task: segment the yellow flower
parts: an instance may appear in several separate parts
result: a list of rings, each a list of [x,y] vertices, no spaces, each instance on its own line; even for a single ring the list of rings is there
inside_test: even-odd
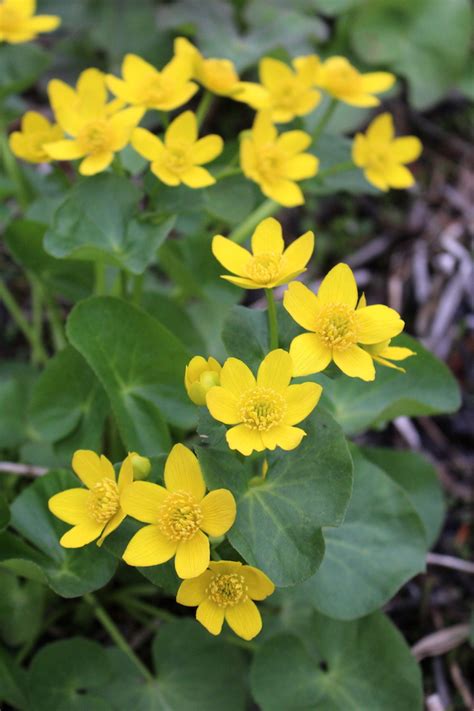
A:
[[[58,123],[71,138],[46,144],[45,149],[49,156],[56,160],[71,160],[83,158],[78,171],[83,175],[92,175],[104,171],[111,163],[116,152],[120,151],[129,143],[132,132],[143,116],[143,109],[136,107],[113,111],[107,103],[107,93],[103,75],[97,70],[91,69],[81,75],[76,91],[62,82],[50,83],[50,97]]]
[[[73,488],[52,496],[48,502],[49,510],[59,519],[74,526],[60,538],[60,544],[68,549],[81,547],[99,538],[98,545],[121,524],[126,515],[120,505],[120,495],[133,483],[133,471],[130,455],[123,461],[117,481],[113,465],[104,455],[98,456],[95,452],[87,450],[77,450],[73,456],[72,467],[76,474],[87,488]]]
[[[24,43],[36,38],[38,34],[53,31],[60,25],[61,21],[58,16],[50,15],[39,15],[35,16],[36,6],[36,0],[4,0],[0,2],[0,42],[4,41],[11,44]]]
[[[209,563],[209,569],[196,578],[182,582],[177,594],[177,602],[185,606],[193,607],[197,606],[196,618],[212,635],[218,635],[221,631],[224,620],[238,636],[246,640],[252,640],[262,630],[262,622],[260,613],[253,600],[263,600],[272,594],[275,588],[271,580],[259,569],[233,561],[219,561]]]
[[[141,456],[135,452],[131,452],[129,455],[132,463],[134,478],[134,480],[140,480],[147,479],[151,471],[151,464],[150,460],[146,457]]]
[[[311,112],[319,104],[321,97],[320,92],[314,88],[314,67],[303,58],[293,59],[293,68],[281,61],[266,56],[259,63],[259,76],[261,84],[249,82],[241,82],[237,92],[233,98],[249,105],[257,111],[265,110],[270,112],[271,119],[276,123],[285,123],[291,121],[297,116],[302,116]]]
[[[209,357],[207,360],[201,356],[194,356],[186,367],[184,380],[187,393],[192,402],[199,406],[206,406],[206,395],[210,388],[220,384],[220,379],[221,365],[213,357]]]
[[[227,358],[221,372],[221,386],[212,388],[207,395],[207,405],[211,414],[216,420],[232,426],[225,434],[229,447],[247,456],[254,451],[273,450],[278,446],[285,450],[291,450],[297,447],[306,433],[301,428],[293,427],[308,416],[316,405],[323,389],[317,383],[289,384],[293,373],[293,365],[289,354],[280,348],[269,353],[260,365],[256,379],[247,365],[235,358]]]
[[[216,182],[213,176],[202,165],[215,159],[223,151],[223,142],[220,136],[214,134],[198,139],[198,127],[195,114],[191,111],[186,111],[173,120],[167,129],[163,141],[146,129],[139,128],[134,131],[132,138],[132,145],[139,154],[151,161],[151,171],[164,183],[171,186],[176,186],[182,183],[191,188],[201,188],[209,186]]]
[[[405,347],[390,346],[391,340],[390,338],[379,343],[361,346],[372,356],[373,360],[382,365],[399,371],[405,373],[405,369],[398,366],[390,362],[392,360],[401,361],[413,356],[417,353]],[[357,308],[359,309],[364,308],[367,306],[365,294],[361,294]]]
[[[268,113],[260,112],[256,117],[251,131],[243,135],[240,148],[240,161],[243,172],[246,177],[258,183],[264,195],[287,207],[304,204],[304,196],[296,182],[316,175],[319,165],[319,161],[315,156],[303,152],[311,143],[311,137],[303,131],[294,130],[278,135],[276,128],[272,123]]]
[[[366,306],[357,309],[357,286],[351,269],[345,264],[338,264],[324,278],[316,295],[300,282],[291,282],[284,295],[283,302],[285,308],[296,322],[310,332],[297,336],[291,343],[290,352],[294,365],[294,375],[298,376],[311,374],[324,370],[332,360],[346,375],[370,381],[375,379],[375,370],[372,357],[364,348],[391,338],[399,334],[403,329],[404,323],[395,310],[383,305]]]
[[[281,225],[276,219],[269,217],[260,223],[251,237],[252,253],[225,237],[218,235],[213,238],[212,251],[217,260],[227,269],[238,276],[222,275],[222,278],[236,285],[246,289],[274,288],[288,282],[306,270],[306,266],[313,252],[314,246],[314,235],[310,230],[298,238],[285,251]]]
[[[49,162],[50,158],[44,148],[45,144],[62,138],[63,132],[59,125],[50,123],[47,118],[37,112],[29,111],[24,114],[21,123],[21,131],[15,131],[9,137],[9,145],[14,155],[28,162],[37,163]]]
[[[394,75],[388,72],[373,72],[362,74],[345,58],[340,56],[333,56],[323,62],[317,67],[314,78],[316,85],[324,90],[333,97],[350,105],[360,107],[371,107],[380,105],[380,101],[374,94],[385,92],[392,87],[396,79]]]
[[[394,129],[392,116],[388,113],[383,113],[376,117],[369,126],[365,134],[357,133],[352,146],[352,157],[355,164],[363,169],[367,180],[381,190],[386,191],[390,188],[407,188],[413,185],[415,181],[411,173],[404,164],[413,162],[419,157],[422,151],[422,145],[419,139],[414,136],[394,137]]]
[[[142,527],[131,539],[123,555],[124,560],[131,566],[153,566],[166,562],[174,556],[177,575],[182,578],[196,577],[205,571],[210,562],[210,547],[207,535],[220,536],[226,533],[235,522],[236,506],[232,493],[225,489],[214,490],[205,495],[206,487],[197,458],[189,448],[177,443],[172,449],[165,464],[164,477],[165,487],[148,482],[138,481],[124,491],[121,505],[127,514],[150,525]]]
[[[189,80],[191,76],[191,67],[188,61],[182,58],[175,57],[160,71],[135,54],[126,54],[122,64],[122,79],[109,74],[106,78],[107,84],[113,94],[127,103],[147,109],[154,109],[162,111],[171,111],[185,104],[198,91],[198,86]]]
[[[218,95],[227,96],[232,95],[239,87],[239,78],[233,63],[229,59],[204,58],[197,48],[184,37],[177,37],[174,43],[174,50],[177,57],[186,59],[190,64],[193,78],[200,82],[200,84],[213,93]]]

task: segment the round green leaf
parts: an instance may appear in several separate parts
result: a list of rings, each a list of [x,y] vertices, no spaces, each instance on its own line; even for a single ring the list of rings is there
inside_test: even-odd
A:
[[[326,551],[322,564],[314,576],[303,584],[302,589],[317,609],[335,619],[354,619],[372,612],[387,602],[404,583],[425,568],[426,544],[423,526],[406,493],[380,469],[363,457],[358,449],[353,446],[352,451],[354,466],[354,485],[352,497],[343,524],[338,528],[324,529]]]
[[[0,492],[0,531],[7,527],[10,520],[10,513],[8,505],[6,500],[4,496]]]
[[[253,210],[256,202],[256,191],[253,184],[241,175],[221,179],[214,185],[208,188],[204,192],[204,203],[208,212],[213,216],[227,224],[233,226],[244,220],[247,215]]]
[[[26,673],[14,659],[12,655],[8,652],[0,644],[0,702],[4,701],[9,704],[14,708],[23,709],[27,707],[26,693],[27,685]]]
[[[320,528],[324,526],[337,526],[341,524],[351,495],[352,481],[352,462],[343,434],[330,415],[318,407],[312,415],[300,425],[307,433],[300,446],[291,452],[277,451],[267,457],[269,467],[266,479],[256,486],[252,480],[247,483],[244,470],[236,455],[226,451],[202,447],[197,451],[206,480],[211,488],[224,487],[232,489],[238,500],[238,510],[236,522],[228,534],[231,543],[247,562],[264,570],[277,586],[293,585],[310,577],[317,569],[325,552]]]
[[[50,63],[49,54],[36,44],[31,43],[13,44],[3,43],[0,47],[0,100],[10,94],[19,93],[30,86],[35,83],[36,79],[44,72]]]
[[[420,669],[398,630],[380,613],[351,622],[341,622],[316,614],[303,639],[287,634],[277,636],[266,641],[256,653],[251,674],[251,685],[254,696],[262,711],[346,711],[350,709],[356,711],[421,711],[423,706]]]

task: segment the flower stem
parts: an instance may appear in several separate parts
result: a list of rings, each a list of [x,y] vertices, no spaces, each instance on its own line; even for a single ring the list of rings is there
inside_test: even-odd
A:
[[[354,169],[355,167],[353,162],[351,160],[335,164],[318,173],[317,177],[320,179],[324,179],[327,177]]]
[[[0,278],[0,297],[11,317],[27,340],[33,352],[40,363],[45,364],[48,358],[42,343],[38,339],[35,331],[25,317],[21,309],[16,300],[4,281]]]
[[[277,349],[279,344],[278,327],[277,317],[276,306],[272,289],[265,289],[266,296],[268,309],[267,313],[268,313],[270,351]]]
[[[29,198],[28,189],[23,176],[16,160],[10,149],[6,133],[2,130],[0,130],[0,154],[6,173],[15,186],[17,199],[23,211],[26,209],[29,203]]]
[[[86,593],[83,598],[86,603],[91,607],[97,619],[102,625],[116,645],[120,649],[127,655],[130,660],[137,668],[147,681],[153,681],[154,677],[137,656],[127,642],[111,618],[92,593]]]
[[[103,261],[97,260],[94,265],[95,271],[95,283],[94,292],[96,296],[100,296],[106,294],[105,275],[105,265]]]
[[[249,215],[241,224],[241,225],[231,232],[228,238],[239,244],[243,243],[247,237],[253,230],[263,219],[272,215],[280,208],[279,204],[272,200],[270,199],[265,201]]]
[[[198,128],[200,128],[206,117],[212,103],[213,97],[212,93],[208,91],[205,91],[197,108],[196,113],[196,117]]]
[[[214,176],[216,180],[218,180],[236,175],[238,175],[242,173],[242,171],[240,167],[236,166],[234,167],[229,167],[225,169],[224,169],[219,173]]]
[[[313,146],[317,143],[323,131],[329,122],[338,104],[338,99],[332,98],[316,127],[313,134]]]
[[[135,305],[140,306],[142,297],[143,289],[144,278],[144,274],[138,274],[133,279],[133,288],[132,301]]]

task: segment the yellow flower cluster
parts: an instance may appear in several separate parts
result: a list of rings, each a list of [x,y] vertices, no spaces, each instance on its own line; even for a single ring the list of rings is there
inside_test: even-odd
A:
[[[4,42],[12,44],[18,44],[28,42],[36,38],[39,34],[53,31],[59,26],[61,21],[58,16],[50,15],[35,15],[36,9],[36,0],[0,0],[0,42]]]

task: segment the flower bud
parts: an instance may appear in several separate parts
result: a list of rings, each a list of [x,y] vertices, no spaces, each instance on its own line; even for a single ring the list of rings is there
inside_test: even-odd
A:
[[[132,464],[134,476],[134,480],[142,480],[147,479],[150,473],[151,469],[151,463],[149,459],[141,456],[135,452],[131,452],[130,456]]]
[[[194,356],[186,367],[184,382],[189,397],[195,405],[206,406],[206,394],[211,388],[220,384],[220,376],[221,366],[214,358],[210,357],[206,360],[203,356]]]

